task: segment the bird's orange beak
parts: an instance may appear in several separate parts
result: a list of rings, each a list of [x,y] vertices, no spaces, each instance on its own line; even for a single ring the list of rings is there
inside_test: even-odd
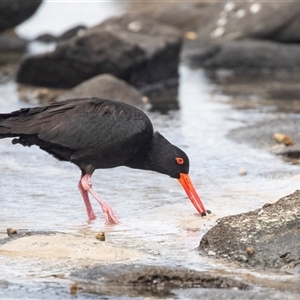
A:
[[[193,185],[188,174],[180,173],[180,177],[178,180],[184,189],[186,191],[187,195],[199,213],[203,216],[207,215],[206,214],[206,211],[204,206]]]

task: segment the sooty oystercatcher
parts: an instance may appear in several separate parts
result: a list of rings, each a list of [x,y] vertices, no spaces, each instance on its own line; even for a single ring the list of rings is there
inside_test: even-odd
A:
[[[96,193],[92,187],[91,176],[96,169],[101,169],[125,166],[138,169],[155,171],[169,176],[178,179],[194,206],[201,215],[206,215],[206,211],[189,177],[189,160],[186,154],[180,149],[173,145],[158,132],[154,132],[152,123],[144,112],[134,107],[121,102],[94,98],[84,98],[80,99],[72,99],[60,102],[55,102],[48,106],[41,107],[25,108],[9,113],[0,114],[0,138],[13,138],[12,143],[27,146],[36,145],[59,160],[71,162],[79,167],[82,173],[78,186],[86,207],[89,219],[96,219],[89,198],[88,193],[92,194],[101,206],[107,223],[119,223],[112,210]]]

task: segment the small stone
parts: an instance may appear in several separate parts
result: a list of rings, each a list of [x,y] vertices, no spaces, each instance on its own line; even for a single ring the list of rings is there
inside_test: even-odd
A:
[[[77,293],[77,284],[75,283],[73,283],[70,288],[70,294],[72,295],[76,295]]]
[[[187,33],[186,31],[184,35],[185,39],[190,40],[196,40],[198,38],[198,34],[196,32],[192,31],[188,31]]]
[[[244,176],[247,175],[247,171],[245,169],[241,168],[238,173],[240,176]]]
[[[252,247],[247,247],[246,250],[247,255],[253,255],[255,251],[256,250]]]
[[[105,233],[104,232],[100,232],[94,237],[97,239],[101,241],[105,241]]]
[[[17,230],[16,230],[12,228],[7,228],[7,232],[8,236],[13,236],[11,235],[17,234]]]
[[[290,136],[280,133],[275,133],[274,132],[273,137],[276,141],[278,143],[283,144],[287,146],[293,145],[293,141]]]
[[[208,250],[208,256],[216,256],[216,252],[210,250],[209,252]]]

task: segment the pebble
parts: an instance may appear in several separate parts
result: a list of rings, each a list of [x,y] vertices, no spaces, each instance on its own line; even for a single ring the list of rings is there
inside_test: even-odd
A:
[[[245,169],[241,168],[238,173],[240,176],[244,176],[247,175],[247,171]]]
[[[8,236],[12,236],[13,234],[17,234],[17,230],[16,230],[12,228],[7,228],[7,232]]]
[[[247,247],[246,250],[247,255],[253,255],[255,251],[256,250],[252,247]]]
[[[104,232],[100,232],[94,237],[97,239],[101,241],[105,241],[105,233]]]

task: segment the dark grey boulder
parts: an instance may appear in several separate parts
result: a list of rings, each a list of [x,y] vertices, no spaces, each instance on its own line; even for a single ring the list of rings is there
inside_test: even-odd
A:
[[[124,81],[117,78],[109,74],[102,74],[104,75],[99,75],[88,80],[83,82],[72,89],[64,93],[57,98],[58,101],[68,99],[74,98],[91,97],[98,97],[108,99],[121,101],[134,106],[142,106],[143,104],[142,98],[143,96],[138,90]]]
[[[178,77],[178,67],[181,42],[181,36],[178,30],[170,26],[161,23],[149,17],[137,14],[127,14],[117,18],[112,18],[88,30],[84,34],[58,44],[55,52],[31,56],[24,59],[20,66],[17,76],[17,81],[21,83],[39,86],[62,88],[71,88],[88,79],[100,74],[109,73],[137,87],[141,87],[150,84]]]
[[[233,262],[237,262],[251,267],[262,268],[291,269],[295,272],[300,272],[300,230],[299,226],[300,218],[300,190],[296,192],[280,199],[275,204],[266,204],[260,209],[246,213],[227,217],[218,220],[218,224],[208,231],[201,240],[199,249],[202,253],[206,253],[217,258],[222,258]]]
[[[0,32],[10,28],[13,28],[20,24],[32,16],[36,11],[42,2],[42,0],[33,0],[29,1],[17,0],[13,0],[11,1],[0,1]]]

